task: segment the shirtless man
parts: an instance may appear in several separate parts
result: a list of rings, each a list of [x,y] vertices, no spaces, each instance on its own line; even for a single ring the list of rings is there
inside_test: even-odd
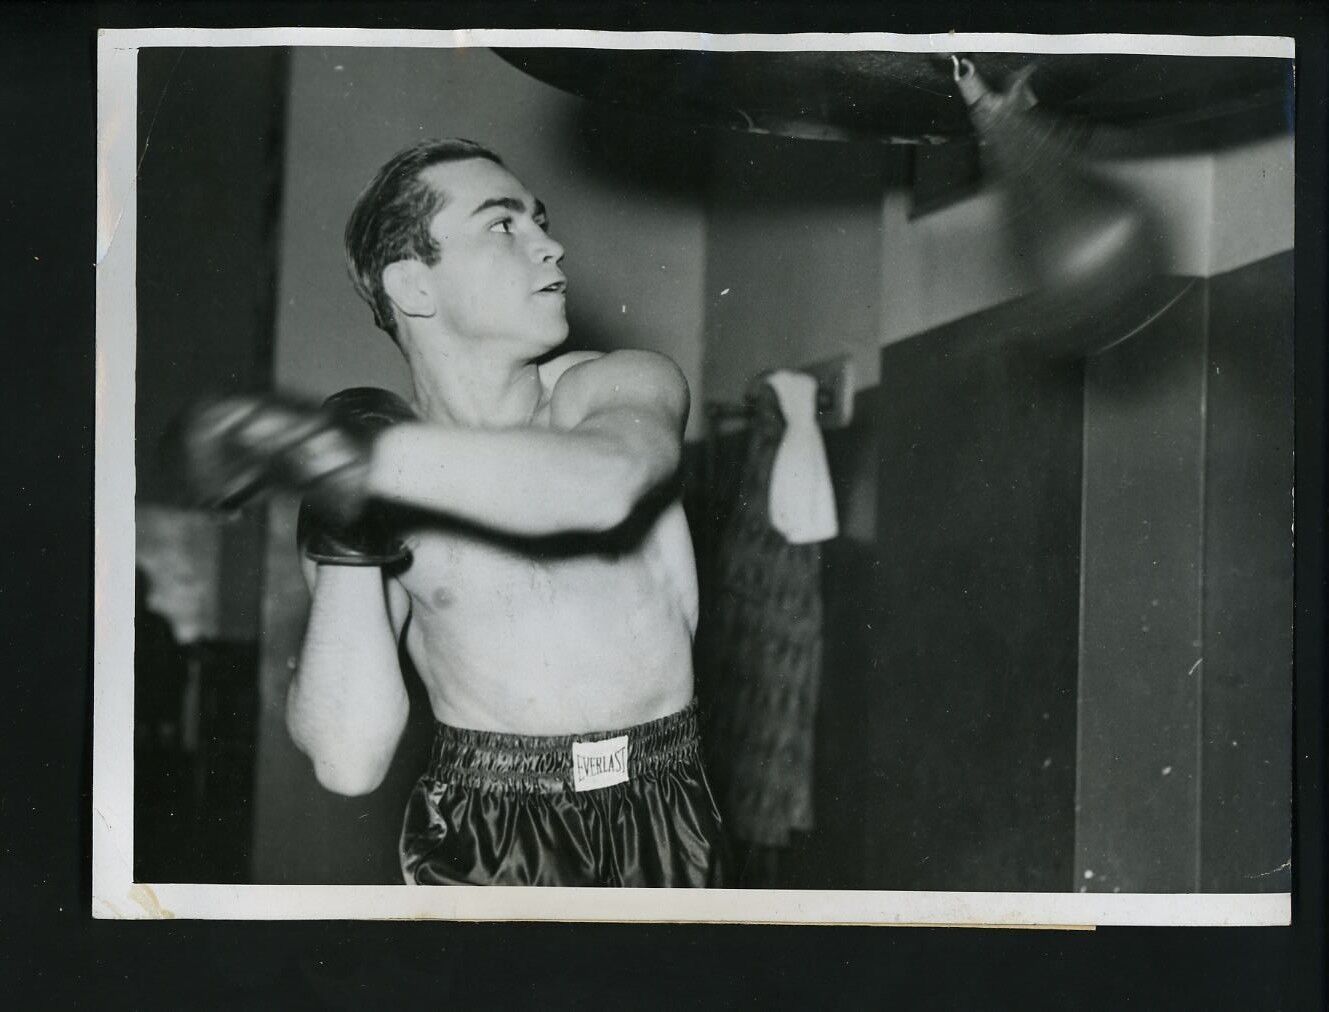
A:
[[[412,402],[364,387],[337,395],[320,411],[279,398],[231,398],[194,420],[194,478],[217,501],[276,485],[304,490],[300,538],[312,603],[303,650],[288,694],[287,725],[324,787],[347,796],[372,791],[382,782],[406,725],[408,704],[398,650],[402,644],[425,684],[438,726],[428,765],[407,803],[399,852],[407,883],[704,886],[721,885],[723,848],[718,814],[700,761],[690,654],[697,621],[697,584],[690,536],[675,486],[689,397],[684,377],[670,360],[648,352],[571,353],[545,360],[567,337],[562,247],[550,236],[543,206],[490,151],[464,140],[419,143],[393,157],[360,195],[345,234],[353,279],[411,368]]]

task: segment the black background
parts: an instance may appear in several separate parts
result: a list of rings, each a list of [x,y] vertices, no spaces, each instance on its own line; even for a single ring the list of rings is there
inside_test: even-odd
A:
[[[627,1008],[722,1004],[761,1007],[1038,1008],[1042,1007],[1308,1009],[1325,1008],[1324,762],[1325,19],[1318,5],[1189,3],[821,5],[714,3],[706,5],[464,4],[358,7],[320,4],[7,5],[0,14],[0,120],[4,125],[0,196],[5,374],[3,447],[8,478],[0,540],[1,747],[0,854],[5,876],[0,911],[0,982],[21,1007],[358,1007],[405,1000],[439,1005],[471,999],[496,1008],[582,1006],[596,999]],[[1292,929],[1103,929],[1096,932],[808,927],[347,923],[109,922],[90,918],[93,446],[95,198],[95,31],[97,27],[311,25],[369,27],[563,27],[731,31],[1103,31],[1295,35],[1298,39],[1297,230],[1297,804]]]

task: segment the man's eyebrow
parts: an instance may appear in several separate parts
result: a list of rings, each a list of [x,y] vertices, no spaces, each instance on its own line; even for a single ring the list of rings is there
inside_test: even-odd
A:
[[[472,218],[494,208],[501,208],[517,213],[524,213],[527,209],[524,201],[511,197],[493,197],[484,201],[471,212]],[[533,217],[537,219],[547,217],[546,209],[541,201],[537,200],[534,203]]]

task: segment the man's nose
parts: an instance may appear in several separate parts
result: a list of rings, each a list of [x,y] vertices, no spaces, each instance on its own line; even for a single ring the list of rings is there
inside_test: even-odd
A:
[[[557,241],[546,233],[541,233],[535,244],[534,252],[538,260],[543,263],[552,263],[557,264],[561,262],[565,255],[564,247]]]

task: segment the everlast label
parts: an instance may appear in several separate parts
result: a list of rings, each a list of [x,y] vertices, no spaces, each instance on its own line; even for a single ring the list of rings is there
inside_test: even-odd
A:
[[[591,742],[574,742],[572,746],[574,781],[574,789],[578,792],[606,787],[625,782],[629,779],[627,766],[628,756],[628,737],[624,735],[604,740]]]

